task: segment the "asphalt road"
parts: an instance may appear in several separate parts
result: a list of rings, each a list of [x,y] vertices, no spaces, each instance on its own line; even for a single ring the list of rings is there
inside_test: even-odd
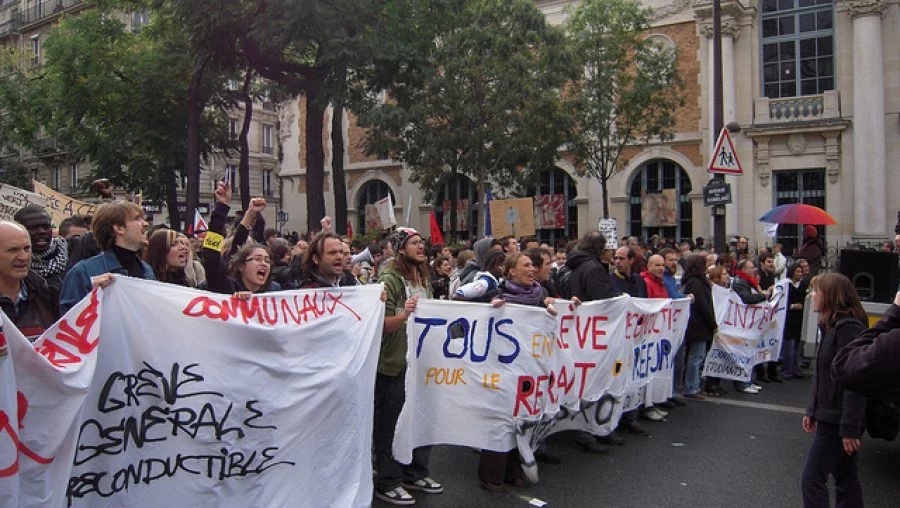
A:
[[[551,450],[563,459],[563,465],[540,465],[540,483],[525,488],[509,488],[503,493],[491,493],[479,488],[476,476],[478,455],[469,449],[445,446],[435,447],[431,460],[432,476],[445,485],[445,493],[438,495],[415,494],[419,507],[521,507],[546,505],[552,507],[801,507],[800,477],[812,437],[802,431],[800,423],[811,380],[766,385],[759,395],[738,394],[731,390],[725,397],[689,402],[687,407],[673,409],[666,423],[641,422],[652,432],[650,438],[627,435],[625,445],[616,447],[605,455],[588,454],[573,448],[571,432],[550,437]],[[860,462],[862,483],[867,507],[900,507],[900,442],[889,442],[865,437]],[[389,506],[376,501],[374,507]]]

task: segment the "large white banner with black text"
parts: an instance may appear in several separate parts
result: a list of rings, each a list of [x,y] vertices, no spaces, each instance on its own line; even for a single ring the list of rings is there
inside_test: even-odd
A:
[[[245,301],[160,283],[118,277],[109,288],[92,293],[32,345],[3,317],[0,354],[0,505],[25,507],[100,506],[369,506],[372,497],[371,442],[374,382],[384,309],[380,286],[259,294]]]

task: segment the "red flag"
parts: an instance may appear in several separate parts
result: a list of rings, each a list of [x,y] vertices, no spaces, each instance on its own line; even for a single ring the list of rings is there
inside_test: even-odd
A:
[[[445,242],[443,235],[438,225],[436,218],[435,212],[432,210],[430,213],[430,240],[432,245],[440,244],[444,244]]]
[[[346,230],[348,238],[351,240],[353,239],[353,232],[352,225],[350,220],[348,220],[346,224]]]

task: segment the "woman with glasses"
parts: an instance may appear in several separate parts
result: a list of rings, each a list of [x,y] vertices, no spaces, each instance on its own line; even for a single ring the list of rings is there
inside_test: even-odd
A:
[[[206,238],[203,245],[204,254],[204,266],[207,278],[207,287],[209,291],[246,297],[251,293],[257,293],[281,290],[280,285],[271,279],[272,261],[270,251],[263,245],[252,243],[246,244],[250,231],[266,204],[264,198],[253,198],[241,222],[237,227],[230,246],[223,255],[225,224],[231,201],[232,193],[230,184],[219,183],[215,192],[217,203],[210,220]],[[224,257],[230,257],[228,264],[223,261]]]

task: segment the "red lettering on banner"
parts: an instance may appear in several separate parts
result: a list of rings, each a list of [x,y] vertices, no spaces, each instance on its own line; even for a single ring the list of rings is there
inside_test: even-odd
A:
[[[54,459],[53,457],[47,458],[41,456],[30,449],[20,441],[16,430],[5,411],[0,411],[0,436],[7,433],[18,451],[14,463],[4,468],[0,468],[0,478],[9,477],[19,472],[19,458],[18,453],[24,455],[35,462],[41,464],[50,464]],[[18,414],[18,429],[24,429],[24,419],[28,409],[28,400],[22,392],[17,392]]]
[[[536,415],[539,411],[531,405],[528,399],[531,394],[535,392],[535,380],[530,376],[519,376],[518,387],[516,391],[516,401],[514,411],[514,416],[518,416],[520,411],[520,406],[524,408],[525,412],[530,416]]]
[[[99,337],[89,338],[99,317],[98,309],[100,300],[96,289],[90,293],[90,302],[75,319],[75,326],[70,325],[68,320],[64,319],[59,322],[58,330],[53,338],[47,338],[36,348],[37,352],[45,357],[55,368],[62,368],[68,365],[81,363],[84,356],[94,351],[99,342]],[[67,345],[74,346],[74,350],[63,346]]]
[[[263,325],[274,326],[280,322],[284,324],[301,324],[326,316],[334,315],[338,307],[342,307],[358,321],[363,318],[343,301],[343,293],[321,292],[314,292],[303,295],[295,295],[291,298],[275,296],[253,296],[247,300],[240,300],[233,298],[224,298],[216,299],[206,296],[200,296],[192,299],[182,311],[183,315],[190,317],[201,317],[224,321],[239,319],[246,324],[253,322]]]

